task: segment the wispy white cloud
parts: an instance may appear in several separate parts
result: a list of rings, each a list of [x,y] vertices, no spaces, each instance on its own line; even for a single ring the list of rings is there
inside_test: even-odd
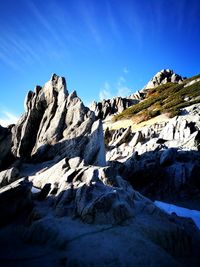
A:
[[[86,26],[87,27],[92,38],[95,42],[100,50],[102,49],[103,43],[102,37],[101,35],[97,21],[98,14],[97,13],[95,9],[95,7],[91,2],[89,6],[86,2],[82,1],[78,1],[79,11],[83,22]]]
[[[107,0],[106,5],[107,15],[108,21],[112,35],[119,41],[121,41],[122,37],[121,36],[121,32],[120,32],[118,24],[116,19],[113,13],[111,6],[111,5]]]
[[[117,95],[123,97],[125,97],[131,94],[131,88],[130,88],[126,86],[122,86],[118,88]]]
[[[0,112],[0,125],[5,127],[11,124],[15,124],[18,120],[19,118],[14,114],[8,111],[7,111],[4,110]]]
[[[138,6],[134,4],[130,7],[129,5],[123,5],[121,9],[120,8],[121,17],[123,21],[127,28],[130,32],[131,33],[130,38],[133,39],[135,44],[137,45],[138,49],[142,49],[143,45],[143,40],[145,36],[144,27],[144,21],[143,21],[138,9]]]
[[[17,71],[22,71],[22,70],[19,66],[13,59],[8,56],[7,56],[4,54],[0,52],[0,62],[3,61],[3,63],[7,65],[13,69]]]
[[[123,97],[127,96],[131,93],[131,89],[126,85],[126,80],[124,76],[120,76],[118,79],[117,84],[117,96],[119,96]]]
[[[109,99],[118,96],[125,97],[131,94],[131,88],[127,85],[127,81],[124,75],[120,75],[122,76],[119,76],[114,84],[112,84],[106,81],[102,87],[99,93],[99,96],[101,102],[104,99]],[[125,68],[121,71],[125,74],[127,74],[129,69]]]
[[[123,73],[126,74],[130,73],[129,72],[128,68],[126,67],[123,68]]]
[[[63,47],[63,43],[61,39],[57,33],[54,29],[53,25],[50,21],[45,18],[44,14],[42,14],[38,7],[35,5],[33,1],[28,1],[27,3],[29,6],[31,11],[35,16],[38,22],[40,22],[41,26],[45,28],[54,40],[62,47]]]
[[[99,96],[100,100],[102,101],[104,99],[108,99],[113,97],[111,91],[111,85],[107,82],[106,81],[100,91]]]

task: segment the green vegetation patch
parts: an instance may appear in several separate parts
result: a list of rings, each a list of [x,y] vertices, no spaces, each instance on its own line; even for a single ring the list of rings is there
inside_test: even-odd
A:
[[[196,103],[200,103],[200,82],[197,82],[189,86],[184,87],[186,83],[195,79],[200,78],[200,75],[198,75],[186,80],[181,84],[168,83],[155,88],[149,90],[145,99],[139,103],[135,105],[128,108],[121,113],[114,116],[113,121],[116,121],[124,119],[133,119],[140,116],[142,120],[146,120],[157,116],[161,114],[168,113],[169,117],[173,117],[179,114],[181,109],[188,106]]]

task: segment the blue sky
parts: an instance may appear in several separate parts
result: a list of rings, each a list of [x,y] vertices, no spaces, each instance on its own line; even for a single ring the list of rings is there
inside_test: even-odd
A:
[[[0,0],[1,5],[0,28],[0,70],[1,76],[0,123],[5,123],[13,121],[23,112],[23,101],[28,90],[33,90],[36,84],[43,85],[53,73],[66,77],[69,91],[77,90],[78,94],[86,104],[103,97],[107,98],[118,95],[128,95],[143,87],[156,72],[164,68],[170,68],[184,76],[190,76],[200,73],[200,0],[120,0],[21,0]]]

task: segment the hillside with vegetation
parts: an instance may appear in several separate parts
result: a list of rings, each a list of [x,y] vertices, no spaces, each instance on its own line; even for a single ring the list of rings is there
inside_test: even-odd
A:
[[[148,90],[145,99],[137,104],[128,108],[119,114],[118,114],[113,117],[113,121],[128,119],[132,119],[136,122],[140,122],[145,121],[162,114],[167,114],[171,118],[179,114],[181,109],[183,108],[200,102],[200,74],[191,78],[185,80],[180,84],[170,82]]]

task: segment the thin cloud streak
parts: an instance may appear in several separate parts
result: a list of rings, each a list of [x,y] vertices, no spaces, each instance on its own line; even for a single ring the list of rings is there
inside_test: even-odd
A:
[[[0,125],[4,127],[6,127],[11,124],[16,124],[19,118],[14,114],[10,112],[4,110],[0,112]]]
[[[105,82],[99,93],[99,95],[100,101],[112,98],[113,97],[111,91],[111,85],[107,82]]]
[[[106,81],[102,87],[99,93],[100,102],[101,101],[105,99],[110,99],[114,97],[120,96],[121,97],[126,97],[131,94],[132,91],[130,87],[128,85],[127,87],[127,82],[126,78],[122,75],[118,77],[117,82],[116,82],[113,87],[109,82]],[[128,70],[129,69],[125,68],[121,71],[127,76]]]
[[[87,6],[81,1],[80,0],[78,4],[79,8],[79,12],[81,15],[83,23],[85,23],[85,24],[87,27],[93,40],[94,40],[100,50],[102,50],[103,44],[102,37],[98,28],[98,26],[97,22],[95,18],[96,17],[95,12],[94,6],[93,5],[89,5]]]
[[[115,39],[118,39],[116,40],[121,41],[122,37],[120,32],[119,29],[117,22],[113,13],[112,10],[111,6],[109,2],[106,2],[106,4],[107,16],[111,31],[112,35],[114,35]]]
[[[22,68],[20,68],[18,64],[16,64],[14,60],[11,59],[4,54],[0,52],[0,60],[2,61],[7,65],[13,69],[17,71],[18,71],[22,72]]]
[[[63,44],[60,38],[53,29],[52,25],[49,23],[47,19],[46,20],[43,14],[42,16],[42,14],[36,6],[32,1],[28,1],[27,5],[28,5],[31,11],[35,16],[38,22],[40,22],[40,23],[51,35],[56,42],[62,47],[63,47]]]

